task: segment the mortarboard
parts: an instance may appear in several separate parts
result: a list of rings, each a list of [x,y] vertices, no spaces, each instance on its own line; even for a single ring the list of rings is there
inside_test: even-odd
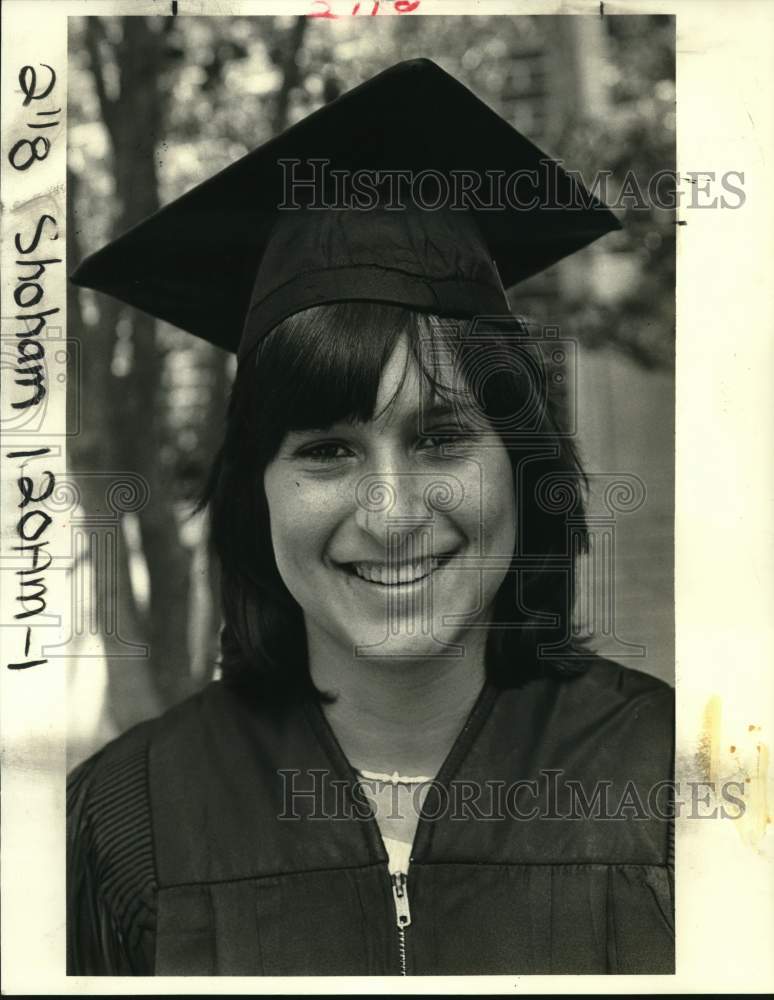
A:
[[[83,261],[71,277],[75,284],[104,292],[243,357],[260,337],[293,312],[322,303],[363,300],[397,303],[422,311],[461,318],[510,313],[504,287],[510,287],[621,226],[610,211],[572,176],[430,59],[417,59],[397,64],[315,112],[153,214]]]

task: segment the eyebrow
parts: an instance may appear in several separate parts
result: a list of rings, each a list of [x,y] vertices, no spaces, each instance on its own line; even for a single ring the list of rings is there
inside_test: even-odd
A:
[[[471,405],[464,402],[454,403],[447,401],[439,401],[417,407],[406,413],[404,417],[405,422],[410,423],[414,422],[421,417],[425,420],[433,420],[454,417],[462,417],[474,415],[475,410]]]
[[[448,417],[470,418],[474,419],[482,415],[481,410],[471,401],[462,399],[454,403],[448,402],[441,402],[433,404],[416,412],[421,413],[426,418],[434,419]]]
[[[426,407],[421,407],[415,412],[420,413],[428,417],[440,417],[453,415],[461,410],[466,408],[461,406],[456,407],[449,403],[436,403]]]
[[[426,406],[417,408],[405,415],[405,422],[412,422],[421,416],[426,419],[438,419],[459,416],[473,415],[476,410],[469,404],[463,403],[453,404],[449,402],[439,401]],[[340,424],[354,423],[344,417],[326,426],[316,426],[292,429],[289,433],[299,435],[325,433]]]

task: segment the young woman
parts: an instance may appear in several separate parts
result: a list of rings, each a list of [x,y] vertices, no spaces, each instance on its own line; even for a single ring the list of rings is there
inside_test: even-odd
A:
[[[428,140],[430,108],[447,107],[476,134],[478,155],[530,169],[539,152],[433,64],[421,61],[394,67],[186,196],[84,263],[75,278],[237,349],[239,363],[222,446],[205,495],[222,576],[223,628],[221,678],[162,717],[127,732],[73,772],[70,781],[68,963],[71,973],[300,975],[670,972],[673,961],[671,827],[664,801],[672,766],[672,691],[659,680],[601,659],[572,642],[573,564],[585,538],[578,458],[560,428],[537,346],[512,314],[502,287],[593,240],[615,224],[598,204],[549,216],[512,209],[484,217],[471,206],[387,205],[397,191],[379,188],[375,206],[303,204],[245,225],[244,190],[302,149],[341,164],[346,146],[349,170],[397,165],[396,147],[409,157],[407,174],[436,162],[451,176],[448,121]],[[197,233],[214,203],[219,222],[174,264],[164,259],[183,231]],[[364,108],[386,114],[379,144],[363,126],[361,146],[351,129]],[[570,524],[555,490],[575,496]],[[408,91],[429,102],[405,115]]]

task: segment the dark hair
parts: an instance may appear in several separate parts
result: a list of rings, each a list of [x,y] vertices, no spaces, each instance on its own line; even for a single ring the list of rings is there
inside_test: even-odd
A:
[[[546,668],[570,674],[584,669],[584,655],[544,659],[539,647],[570,645],[576,559],[587,543],[582,488],[586,481],[571,439],[561,433],[539,346],[519,320],[479,322],[440,319],[398,306],[362,301],[312,307],[289,317],[272,330],[240,364],[231,393],[223,444],[214,462],[200,507],[209,506],[211,544],[220,566],[222,607],[221,666],[223,680],[268,701],[324,697],[310,681],[302,611],[286,588],[275,564],[263,478],[287,431],[326,426],[345,419],[367,421],[373,417],[382,370],[401,336],[406,335],[420,371],[438,393],[451,398],[458,389],[442,372],[439,356],[452,352],[459,381],[503,439],[511,459],[518,516],[516,555],[529,560],[529,568],[507,573],[496,597],[486,656],[488,677],[501,686],[513,686],[535,671]],[[567,504],[554,503],[559,496],[571,496],[572,536],[567,530]]]

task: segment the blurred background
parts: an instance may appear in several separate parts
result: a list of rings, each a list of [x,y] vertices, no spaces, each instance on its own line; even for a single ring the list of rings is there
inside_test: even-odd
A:
[[[591,479],[594,540],[581,619],[600,653],[673,681],[674,291],[674,212],[652,205],[647,185],[655,173],[675,170],[674,18],[662,16],[402,16],[324,18],[284,17],[70,18],[68,165],[68,265],[71,272],[83,256],[318,107],[401,59],[423,56],[436,61],[520,130],[591,184],[598,171],[612,171],[606,195],[625,227],[512,292],[513,309],[577,344],[564,392]],[[218,653],[217,568],[208,560],[204,519],[190,515],[222,433],[234,358],[104,296],[71,288],[68,294],[69,373],[68,377],[69,465],[73,485],[71,626],[69,639],[58,652],[68,663],[69,764],[74,765],[114,735],[184,698],[211,679]]]

